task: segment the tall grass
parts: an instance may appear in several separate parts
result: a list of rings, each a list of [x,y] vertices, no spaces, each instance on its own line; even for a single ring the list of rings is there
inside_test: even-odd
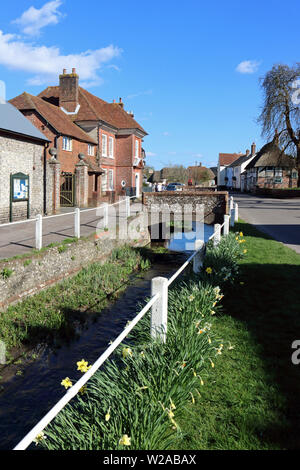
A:
[[[107,299],[115,296],[117,291],[125,287],[131,274],[137,270],[148,269],[150,262],[141,255],[139,251],[128,246],[124,246],[114,250],[108,261],[103,264],[96,262],[81,270],[75,275],[9,308],[0,314],[0,340],[4,341],[8,350],[14,347],[19,347],[23,344],[34,345],[41,341],[49,341],[55,337],[69,338],[75,332],[74,321],[84,322],[86,318],[86,312],[90,311],[99,312],[107,304]]]
[[[126,342],[117,349],[113,358],[106,361],[104,367],[96,373],[88,383],[85,392],[77,397],[62,411],[45,431],[47,439],[42,440],[42,446],[47,449],[64,450],[109,450],[120,449],[161,450],[169,448],[175,440],[184,436],[177,422],[189,404],[194,405],[201,394],[201,389],[222,354],[224,342],[215,332],[211,322],[220,310],[218,304],[222,297],[220,289],[216,284],[218,278],[217,269],[220,257],[228,263],[232,269],[236,269],[236,261],[242,254],[242,249],[235,236],[230,235],[223,240],[220,247],[208,246],[208,259],[212,271],[209,275],[205,270],[198,276],[191,275],[177,283],[169,292],[168,325],[167,340],[165,344],[151,337],[149,315],[145,316],[131,333]]]

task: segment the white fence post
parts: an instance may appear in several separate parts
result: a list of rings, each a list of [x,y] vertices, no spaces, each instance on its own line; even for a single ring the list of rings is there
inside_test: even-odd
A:
[[[195,243],[195,251],[197,251],[197,253],[193,259],[193,271],[194,273],[198,273],[200,272],[203,265],[203,263],[205,252],[205,242],[202,240],[196,240]]]
[[[37,250],[41,250],[42,246],[42,230],[43,220],[41,215],[40,214],[36,216],[36,221],[35,240],[35,246]]]
[[[231,209],[230,214],[230,223],[231,227],[234,227],[235,223],[235,210],[233,209]]]
[[[221,225],[219,224],[215,224],[214,227],[214,231],[216,234],[213,239],[214,240],[214,244],[215,246],[218,245],[221,239]]]
[[[75,208],[75,216],[74,225],[75,225],[74,229],[75,233],[75,237],[79,239],[80,237],[80,210],[79,208]]]
[[[238,203],[235,203],[234,210],[234,221],[237,222],[238,222]]]
[[[228,215],[224,215],[224,226],[223,235],[225,236],[229,234],[229,226],[230,216]]]
[[[231,196],[230,199],[230,205],[229,210],[231,211],[234,207],[234,203],[233,196]]]
[[[104,217],[104,228],[107,228],[108,226],[108,203],[104,203],[103,205]]]
[[[128,196],[126,196],[126,217],[129,218],[130,216],[130,197]]]
[[[151,289],[151,293],[152,297],[158,293],[161,295],[152,307],[151,314],[151,336],[154,338],[160,338],[164,343],[166,342],[167,324],[168,302],[168,279],[163,277],[156,277],[152,279]]]

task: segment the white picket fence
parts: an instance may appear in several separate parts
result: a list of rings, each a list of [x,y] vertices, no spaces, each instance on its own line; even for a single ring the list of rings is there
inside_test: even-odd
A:
[[[151,318],[150,325],[152,337],[160,340],[166,343],[167,333],[168,311],[168,291],[169,287],[174,281],[186,268],[193,261],[193,272],[199,273],[203,265],[206,248],[206,243],[202,240],[195,240],[195,251],[177,271],[173,275],[170,279],[162,277],[156,277],[151,280],[151,299],[130,323],[126,326],[124,330],[96,361],[92,366],[65,394],[56,404],[22,440],[18,444],[13,450],[26,450],[33,441],[71,400],[88,381],[110,356],[147,312],[151,309]],[[238,204],[234,202],[232,196],[230,200],[229,215],[224,215],[224,224],[214,224],[214,232],[209,239],[216,245],[220,242],[223,230],[223,236],[228,235],[230,228],[238,219]]]
[[[10,223],[0,224],[0,229],[3,227],[7,227],[16,226],[20,224],[29,223],[35,223],[35,247],[37,250],[41,250],[43,246],[43,222],[51,219],[60,217],[64,217],[72,215],[74,216],[74,238],[80,238],[81,234],[80,227],[81,229],[81,214],[92,211],[97,211],[97,216],[102,210],[103,224],[103,228],[107,227],[109,218],[109,208],[115,206],[123,204],[125,205],[125,213],[127,218],[130,217],[130,200],[135,198],[135,196],[127,196],[114,204],[102,203],[100,206],[88,209],[81,209],[77,208],[72,212],[43,217],[39,215],[35,218]]]

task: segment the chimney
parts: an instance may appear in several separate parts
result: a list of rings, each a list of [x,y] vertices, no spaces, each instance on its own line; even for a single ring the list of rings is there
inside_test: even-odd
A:
[[[256,144],[253,142],[251,146],[251,156],[254,156],[256,152]]]
[[[75,113],[78,103],[79,76],[78,76],[74,67],[71,74],[67,74],[67,70],[65,69],[63,70],[63,74],[59,76],[60,85],[60,89],[59,106],[69,113]]]
[[[249,156],[250,152],[250,150],[248,148],[246,151],[246,156]]]
[[[122,102],[122,98],[119,98],[119,103],[118,103],[123,109],[124,107],[124,103]]]

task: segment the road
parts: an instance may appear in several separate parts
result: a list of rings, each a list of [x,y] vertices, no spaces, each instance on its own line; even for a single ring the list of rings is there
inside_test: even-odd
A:
[[[239,207],[239,217],[252,224],[262,231],[268,234],[277,240],[283,243],[300,254],[300,199],[279,199],[267,198],[241,193],[232,194]]]

